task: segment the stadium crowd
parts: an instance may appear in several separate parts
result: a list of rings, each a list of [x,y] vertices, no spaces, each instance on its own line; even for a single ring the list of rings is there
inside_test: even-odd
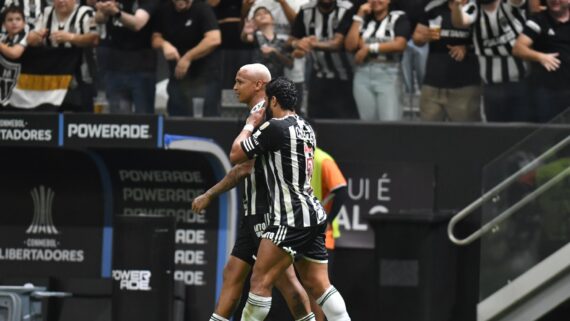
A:
[[[160,61],[167,61],[162,73],[167,75],[167,113],[172,116],[193,116],[194,104],[200,97],[204,102],[203,116],[220,116],[222,89],[232,89],[237,70],[244,64],[258,62],[267,66],[274,77],[285,76],[295,83],[298,95],[297,109],[312,118],[333,118],[390,121],[402,119],[406,97],[418,97],[420,119],[428,121],[496,121],[547,122],[570,105],[570,0],[210,0],[82,0],[81,5],[74,0],[5,0],[2,9],[2,34],[0,40],[0,66],[2,73],[0,92],[1,111],[58,111],[93,112],[94,101],[104,94],[111,113],[154,113],[157,83],[161,69]]]

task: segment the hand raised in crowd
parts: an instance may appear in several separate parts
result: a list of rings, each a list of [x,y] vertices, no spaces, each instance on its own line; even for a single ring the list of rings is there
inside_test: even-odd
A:
[[[69,32],[63,31],[53,31],[50,35],[50,40],[54,43],[59,45],[60,44],[68,42],[71,42],[75,36],[75,34]]]
[[[367,2],[360,6],[357,12],[357,15],[363,18],[364,17],[370,14],[371,14],[372,10],[371,5]]]
[[[166,60],[174,60],[178,61],[180,59],[180,55],[178,51],[173,45],[166,41],[163,42],[162,48],[163,54]]]
[[[559,59],[558,60],[559,53],[544,53],[540,55],[539,60],[540,64],[548,71],[550,72],[555,71],[559,68],[561,63]]]
[[[447,47],[449,50],[449,55],[455,60],[459,62],[463,61],[466,55],[467,51],[467,49],[465,45],[460,45],[454,46],[448,45]]]
[[[188,59],[179,59],[177,64],[175,68],[175,76],[177,79],[181,79],[185,77],[188,71],[191,64],[191,61]]]
[[[209,195],[207,191],[206,193],[200,195],[195,198],[192,203],[192,211],[195,213],[203,213],[204,211],[209,205],[211,201],[210,195]]]
[[[254,20],[252,19],[246,19],[244,24],[243,31],[244,33],[249,34],[253,34],[257,29],[257,27]]]

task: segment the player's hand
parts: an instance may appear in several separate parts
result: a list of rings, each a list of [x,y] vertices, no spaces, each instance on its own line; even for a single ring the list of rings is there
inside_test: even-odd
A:
[[[265,108],[260,108],[259,110],[250,112],[250,113],[246,121],[246,124],[250,124],[251,125],[255,128],[259,127],[265,120],[265,114],[266,108],[270,107],[266,105],[269,104],[266,101],[266,104]]]
[[[163,54],[166,60],[174,60],[178,61],[180,59],[180,55],[178,51],[173,45],[166,41],[163,44],[162,48]]]
[[[455,60],[459,62],[463,61],[466,55],[467,50],[466,46],[462,45],[454,46],[448,45],[447,47],[449,50],[449,55]]]
[[[195,198],[192,203],[192,211],[196,213],[203,213],[204,211],[209,205],[211,201],[210,196],[206,193],[204,193]]]
[[[191,64],[191,61],[188,59],[179,59],[175,69],[175,76],[177,79],[181,79],[185,77],[188,71]]]
[[[364,63],[369,53],[368,47],[367,45],[363,45],[355,54],[355,62],[356,64],[360,64]]]
[[[550,72],[555,71],[560,68],[560,61],[557,57],[559,56],[559,53],[546,53],[540,55],[539,60],[540,64],[548,71]]]

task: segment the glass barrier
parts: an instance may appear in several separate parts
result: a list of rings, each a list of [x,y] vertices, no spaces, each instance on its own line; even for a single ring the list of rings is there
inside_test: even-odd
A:
[[[547,152],[551,155],[524,173],[512,184],[483,206],[482,211],[482,223],[488,222],[514,205],[526,196],[530,196],[530,201],[506,220],[495,227],[481,238],[480,300],[484,299],[524,273],[538,263],[558,250],[570,240],[570,174],[570,108],[551,122],[538,130],[488,164],[483,170],[483,187],[485,192],[512,175],[560,142],[566,140],[556,152]],[[540,195],[529,195],[553,178],[562,179],[547,189]]]

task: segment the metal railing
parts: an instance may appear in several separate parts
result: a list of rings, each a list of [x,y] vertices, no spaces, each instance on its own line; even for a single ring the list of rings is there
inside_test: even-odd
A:
[[[496,217],[468,236],[462,239],[457,238],[454,234],[455,225],[469,215],[482,206],[486,202],[499,196],[499,193],[516,181],[523,175],[533,169],[558,152],[563,148],[570,143],[570,136],[568,136],[546,151],[534,160],[509,177],[504,180],[471,204],[466,207],[451,219],[448,226],[448,236],[451,241],[458,245],[467,245],[478,239],[489,231],[495,226],[501,223],[525,205],[535,199],[570,174],[570,167],[565,169],[535,190],[524,197],[519,201],[504,211]]]

